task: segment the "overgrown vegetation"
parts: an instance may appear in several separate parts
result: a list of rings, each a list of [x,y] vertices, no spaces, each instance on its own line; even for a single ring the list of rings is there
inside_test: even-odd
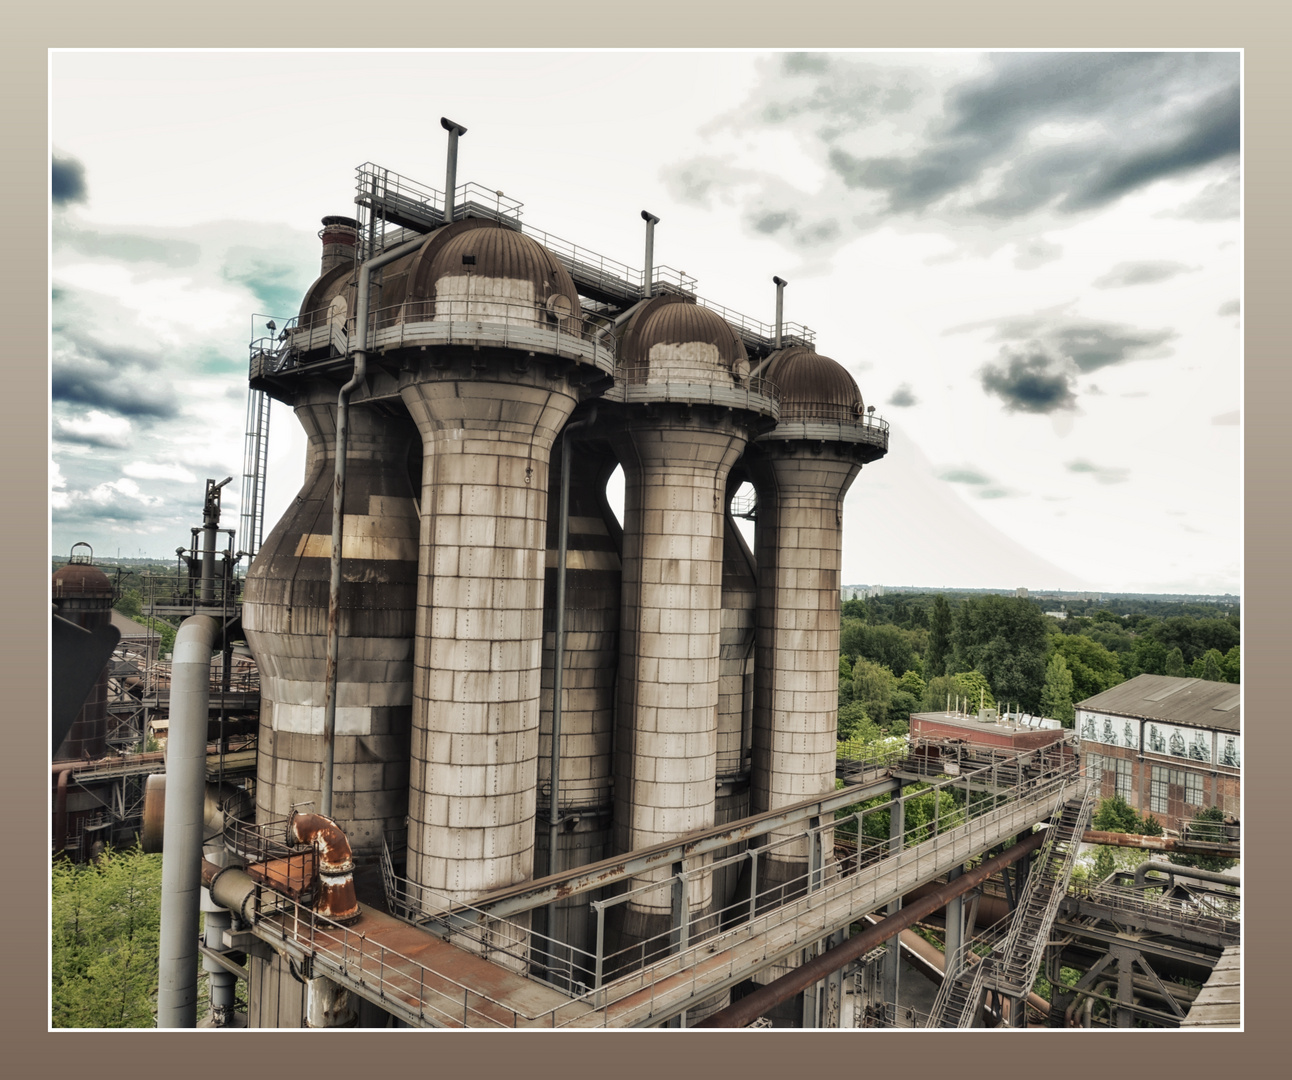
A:
[[[92,864],[74,864],[61,857],[52,866],[52,912],[51,945],[52,1026],[62,1028],[105,1028],[150,1027],[154,1025],[158,973],[161,879],[161,855],[145,854],[139,847],[123,851],[107,850]]]

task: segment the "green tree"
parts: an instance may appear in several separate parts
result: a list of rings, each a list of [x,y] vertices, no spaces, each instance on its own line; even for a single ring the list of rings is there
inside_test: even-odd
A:
[[[157,977],[161,879],[161,855],[146,855],[139,847],[119,852],[109,848],[94,864],[76,865],[60,858],[52,867],[51,934],[53,1026],[67,1028],[153,1027]]]
[[[1041,709],[1044,716],[1061,721],[1064,727],[1070,728],[1074,725],[1075,713],[1073,702],[1073,677],[1068,668],[1064,655],[1060,652],[1056,652],[1047,665],[1046,678],[1041,697]]]
[[[1186,675],[1187,671],[1181,647],[1176,646],[1168,652],[1163,673],[1168,676],[1177,677],[1182,677]]]
[[[1072,702],[1079,702],[1104,691],[1122,682],[1124,677],[1116,655],[1103,646],[1085,635],[1064,635],[1056,644],[1056,652],[1062,655],[1073,680]]]
[[[124,589],[114,606],[117,611],[130,618],[138,619],[142,612],[142,594],[138,588]]]
[[[947,657],[951,650],[952,616],[951,609],[944,595],[940,594],[934,600],[932,611],[929,617],[929,635],[927,651],[924,660],[923,674],[926,680],[944,674]]]
[[[956,615],[953,630],[954,663],[959,670],[973,669],[983,674],[998,700],[1017,702],[1027,711],[1038,712],[1049,649],[1047,622],[1040,608],[1026,598],[988,595],[964,601]]]
[[[862,703],[869,717],[881,728],[888,725],[892,697],[898,685],[897,677],[887,667],[861,657],[853,666],[852,681],[854,701]]]
[[[1223,666],[1225,681],[1237,684],[1241,682],[1240,646],[1236,645],[1224,655]]]
[[[866,744],[876,741],[883,733],[868,715],[865,707],[861,702],[853,701],[841,707],[838,712],[837,729],[837,742],[855,742]]]
[[[1224,670],[1224,657],[1217,649],[1209,649],[1191,665],[1191,674],[1198,678],[1209,681],[1220,682],[1226,681]]]
[[[928,682],[924,695],[923,706],[928,711],[942,711],[946,706],[949,695],[953,708],[958,698],[962,708],[975,713],[980,707],[991,708],[997,704],[985,677],[978,671],[965,671],[950,675],[938,676]]]

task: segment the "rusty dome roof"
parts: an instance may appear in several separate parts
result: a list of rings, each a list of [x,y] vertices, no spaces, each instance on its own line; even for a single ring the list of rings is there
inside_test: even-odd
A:
[[[728,370],[747,360],[746,348],[731,326],[718,314],[686,297],[665,295],[655,298],[629,321],[620,344],[620,360],[626,364],[649,364],[652,347],[660,345],[710,344],[716,347],[719,359]]]
[[[74,597],[111,599],[113,595],[113,586],[105,574],[95,566],[87,562],[72,562],[62,567],[54,573],[52,580],[52,596],[55,600]]]
[[[563,295],[568,301],[567,313],[578,313],[581,309],[578,291],[568,271],[545,247],[517,230],[480,219],[469,219],[455,224],[434,235],[418,255],[419,264],[414,273],[413,295],[422,295],[423,281],[433,290],[436,283],[444,277],[462,275],[465,271],[476,276],[532,282],[535,302],[546,303],[552,296]]]
[[[839,363],[804,346],[793,346],[782,351],[772,359],[762,373],[765,378],[777,386],[780,394],[782,417],[788,419],[798,415],[821,415],[843,411],[851,418],[861,417],[865,410],[861,393],[853,377]]]

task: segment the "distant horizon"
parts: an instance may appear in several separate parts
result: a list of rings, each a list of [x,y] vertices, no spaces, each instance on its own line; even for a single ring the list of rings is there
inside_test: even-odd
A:
[[[1154,592],[1139,590],[1083,589],[1064,589],[1041,586],[997,586],[991,587],[975,586],[891,584],[879,582],[864,583],[841,583],[840,589],[858,589],[881,588],[893,592],[934,593],[938,592],[1015,594],[1019,588],[1026,588],[1030,596],[1081,597],[1097,596],[1101,598],[1124,597],[1166,597],[1207,598],[1241,600],[1241,593],[1227,593]],[[169,563],[177,557],[173,552],[168,555],[143,555],[127,556],[119,555],[95,557],[93,564],[97,566],[142,563]],[[68,559],[68,555],[50,553],[50,560]]]

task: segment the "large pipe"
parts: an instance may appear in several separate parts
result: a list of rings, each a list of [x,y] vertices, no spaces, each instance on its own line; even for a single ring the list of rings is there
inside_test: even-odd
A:
[[[643,298],[651,298],[653,290],[653,243],[654,227],[661,219],[645,210],[641,210],[641,217],[646,222],[645,265],[643,273],[643,287],[642,292]]]
[[[1152,885],[1146,881],[1148,873],[1153,872],[1165,874],[1172,878],[1179,877],[1224,884],[1236,888],[1240,886],[1240,880],[1223,873],[1202,870],[1165,862],[1150,861],[1140,864],[1136,869],[1134,875],[1134,888],[1141,889]]]
[[[168,785],[165,806],[166,831],[172,839],[167,852],[163,855],[157,1023],[158,1028],[194,1028],[197,1022],[198,927],[201,881],[206,752],[211,657],[220,626],[211,616],[195,615],[186,619],[176,634],[172,662],[170,707],[171,721],[167,750]]]
[[[219,482],[208,480],[204,505],[203,536],[203,553],[201,565],[200,598],[204,601],[212,601],[215,595],[214,590],[216,555],[216,542],[220,517],[220,490],[232,481],[231,476]]]
[[[446,225],[452,223],[455,209],[455,202],[458,138],[466,133],[467,129],[461,125],[441,116],[441,125],[448,133],[448,148],[447,152],[444,220]]]
[[[896,913],[881,920],[859,934],[828,950],[776,980],[699,1023],[695,1027],[745,1027],[777,1005],[843,967],[945,905],[949,901],[967,892],[1007,866],[1040,847],[1046,838],[1046,830],[1041,830],[1028,836],[997,856],[985,862]]]
[[[352,392],[363,383],[366,373],[366,347],[372,272],[416,250],[426,243],[425,236],[414,239],[366,260],[361,264],[357,292],[353,375],[341,388],[338,395],[330,564],[330,576],[325,679],[324,754],[320,811],[325,817],[332,814],[336,702],[339,653],[339,628],[342,563],[343,508],[346,474],[349,400]]]
[[[318,853],[319,895],[313,908],[316,912],[339,923],[348,924],[357,920],[361,913],[356,897],[353,876],[354,865],[349,841],[342,829],[329,817],[316,814],[303,814],[293,811],[287,825],[287,840],[289,844],[311,846]]]
[[[1091,830],[1087,830],[1082,837],[1082,843],[1136,848],[1189,854],[1239,858],[1241,852],[1240,845],[1188,840],[1157,836],[1148,836]]]

